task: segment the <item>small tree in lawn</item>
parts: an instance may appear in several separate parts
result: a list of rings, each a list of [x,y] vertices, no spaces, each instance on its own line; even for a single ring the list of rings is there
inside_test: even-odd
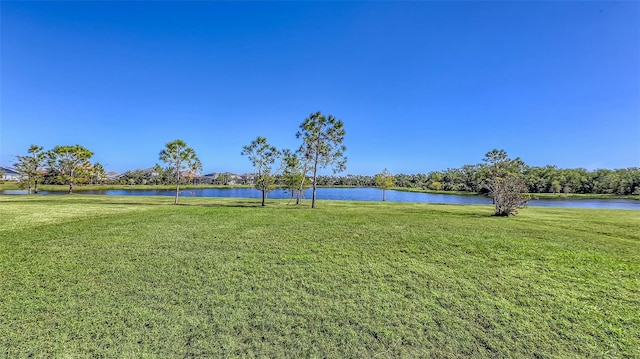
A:
[[[49,161],[49,165],[57,175],[58,181],[63,183],[69,185],[69,194],[72,194],[75,183],[80,179],[87,175],[91,165],[89,160],[93,156],[93,152],[82,146],[77,144],[73,146],[56,146],[48,153]]]
[[[261,191],[262,195],[262,206],[264,207],[267,194],[269,192],[273,189],[275,182],[274,172],[271,167],[280,155],[280,152],[273,146],[269,145],[265,137],[259,136],[248,145],[244,146],[241,155],[247,156],[252,163],[255,169],[255,180],[254,184],[255,188]]]
[[[47,155],[41,146],[31,145],[28,152],[31,156],[17,156],[18,161],[15,166],[22,178],[21,183],[25,184],[28,190],[28,194],[32,194],[32,185],[33,183],[34,193],[38,193],[38,184],[42,177],[42,171],[46,163]]]
[[[304,159],[309,161],[312,172],[312,185],[313,187],[311,208],[316,208],[317,174],[318,169],[331,165],[334,173],[340,172],[346,170],[346,163],[347,159],[344,155],[346,148],[343,144],[345,133],[343,122],[330,115],[326,116],[322,115],[321,112],[312,113],[300,126],[300,128],[295,137],[303,139],[303,143],[300,149]]]
[[[295,153],[285,148],[282,155],[283,169],[282,178],[285,189],[290,192],[291,195],[289,203],[293,200],[294,196],[297,197],[296,204],[300,203],[303,190],[304,190],[305,180],[305,162],[300,158],[299,153]]]
[[[525,164],[518,158],[514,159],[509,159],[505,151],[495,149],[485,154],[483,170],[486,178],[484,185],[488,190],[490,195],[493,199],[495,207],[494,216],[503,216],[516,215],[518,206],[524,205],[528,200],[526,193],[527,189],[522,173]]]
[[[291,190],[296,192],[296,205],[301,204],[303,194],[305,189],[309,187],[308,179],[307,175],[311,167],[312,157],[303,144],[295,153],[289,151],[288,154],[285,154],[283,159],[285,162],[285,171],[290,171],[287,175],[287,179],[293,187],[293,183],[297,183],[297,188]]]
[[[393,187],[395,180],[394,176],[385,168],[383,171],[375,176],[375,185],[382,190],[382,201],[385,201],[385,191]]]
[[[167,163],[169,168],[175,176],[176,186],[176,192],[174,204],[178,204],[179,196],[179,187],[181,179],[181,172],[189,170],[193,170],[200,161],[192,148],[187,146],[185,142],[179,139],[175,140],[175,141],[167,143],[164,148],[160,153],[159,157],[161,161]]]

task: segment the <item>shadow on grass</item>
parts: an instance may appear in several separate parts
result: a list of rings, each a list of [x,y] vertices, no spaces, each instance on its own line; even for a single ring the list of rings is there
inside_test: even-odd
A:
[[[128,201],[126,202],[97,202],[94,204],[109,205],[136,205],[141,206],[139,205],[146,206],[162,206],[167,205],[172,203],[159,203],[139,202]]]
[[[209,203],[178,203],[179,206],[205,207],[233,208],[292,208],[303,208],[304,206],[289,205],[285,205],[278,203],[268,203],[263,207],[260,201],[227,201],[229,202]]]

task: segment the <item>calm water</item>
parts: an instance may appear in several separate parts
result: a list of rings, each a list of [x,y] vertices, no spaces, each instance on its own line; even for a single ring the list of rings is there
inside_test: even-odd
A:
[[[387,190],[386,195],[386,200],[392,202],[417,202],[447,204],[492,204],[491,198],[485,196],[477,195],[433,194]],[[543,199],[530,201],[529,206],[567,207],[580,208],[600,208],[640,210],[640,201],[628,199]],[[382,197],[382,191],[375,188],[317,188],[317,196],[318,200],[344,200],[367,201],[380,201]],[[261,198],[261,192],[252,188],[229,188],[219,189],[210,188],[206,189],[189,189],[181,191],[181,196],[188,197],[225,197],[248,198]],[[77,193],[100,195],[127,196],[174,196],[176,191],[168,190],[109,190],[105,191],[83,191]],[[290,199],[290,194],[281,189],[276,189],[268,194],[268,198],[277,199]],[[25,194],[27,191],[3,191],[2,194]],[[304,199],[311,199],[311,188],[304,193]],[[66,194],[66,192],[51,192],[41,191],[40,194]]]

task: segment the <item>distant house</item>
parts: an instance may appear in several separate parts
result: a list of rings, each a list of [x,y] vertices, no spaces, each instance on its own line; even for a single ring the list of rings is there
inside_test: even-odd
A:
[[[109,180],[113,180],[117,179],[122,176],[122,175],[114,171],[108,171],[110,172],[106,172],[106,179]]]
[[[205,174],[201,176],[199,176],[199,183],[204,184],[213,184],[218,178],[218,174],[216,173],[208,173],[210,174]]]
[[[201,176],[202,182],[200,183],[215,183],[228,185],[249,184],[253,184],[255,180],[253,174],[246,174],[240,175],[229,172],[223,172],[217,173],[212,173],[206,174],[203,176]]]
[[[247,173],[240,176],[239,176],[242,181],[243,184],[254,184],[255,182],[255,174],[251,174]]]
[[[0,175],[1,175],[0,179],[10,181],[17,181],[20,179],[20,175],[15,169],[7,167],[0,166]]]

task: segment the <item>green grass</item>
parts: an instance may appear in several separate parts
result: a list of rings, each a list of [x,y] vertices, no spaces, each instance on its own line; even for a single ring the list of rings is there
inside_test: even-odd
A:
[[[640,357],[640,219],[638,211],[527,207],[515,218],[491,218],[492,207],[398,203],[320,201],[318,210],[286,205],[286,201],[270,200],[267,208],[260,208],[257,199],[181,198],[182,205],[173,206],[171,197],[70,196],[0,196],[0,357],[296,357],[365,358],[530,357],[535,358]]]
[[[13,190],[18,189],[18,183],[14,181],[0,181],[0,191],[5,190]]]

